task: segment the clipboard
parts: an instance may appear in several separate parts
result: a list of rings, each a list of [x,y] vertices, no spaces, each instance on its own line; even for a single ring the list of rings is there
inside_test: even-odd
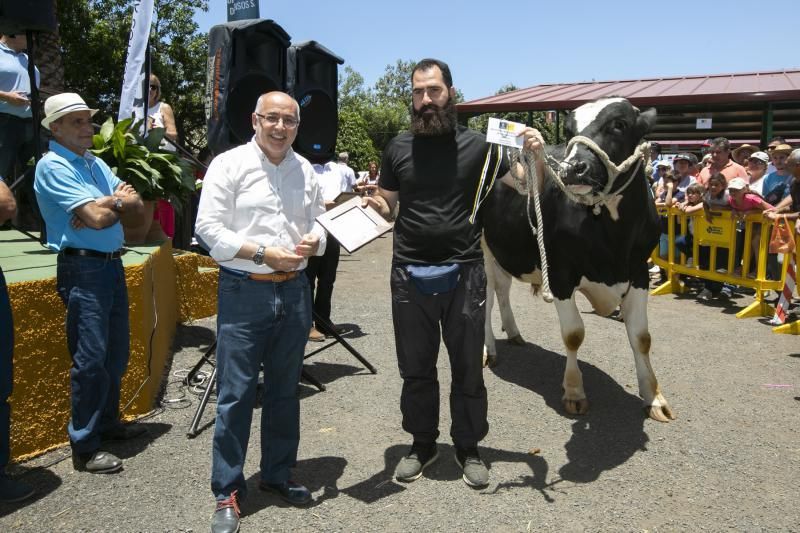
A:
[[[361,203],[361,198],[356,196],[315,218],[329,233],[338,240],[341,245],[348,253],[352,253],[372,241],[376,239],[393,228],[393,224],[387,221],[376,211],[370,207],[362,208]]]
[[[334,206],[338,206],[355,197],[360,197],[359,193],[351,191],[341,192],[334,200]]]

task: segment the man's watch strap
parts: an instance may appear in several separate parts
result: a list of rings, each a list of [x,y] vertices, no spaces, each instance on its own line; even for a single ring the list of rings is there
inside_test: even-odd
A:
[[[123,206],[123,202],[121,198],[115,198],[113,206],[114,210],[119,212],[122,211]]]
[[[253,262],[257,265],[262,265],[264,260],[265,250],[265,246],[261,245],[260,245],[252,258]]]

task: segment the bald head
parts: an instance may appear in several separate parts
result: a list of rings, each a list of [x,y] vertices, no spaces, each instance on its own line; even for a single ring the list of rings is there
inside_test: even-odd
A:
[[[261,95],[257,101],[255,111],[252,115],[252,124],[255,131],[255,141],[270,162],[276,165],[281,163],[290,149],[297,135],[299,123],[299,107],[296,101],[286,93],[275,91]]]
[[[278,91],[272,91],[261,95],[258,99],[255,108],[256,113],[264,114],[263,111],[267,105],[271,104],[284,105],[292,105],[295,112],[295,118],[299,120],[299,106],[295,99],[286,93]]]

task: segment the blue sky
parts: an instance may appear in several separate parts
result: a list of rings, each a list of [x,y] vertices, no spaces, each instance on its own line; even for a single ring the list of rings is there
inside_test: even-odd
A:
[[[764,4],[734,0],[719,2],[714,0],[657,2],[610,1],[494,1],[392,0],[290,1],[260,0],[260,18],[273,19],[285,29],[295,43],[314,39],[345,59],[345,64],[361,74],[369,86],[397,59],[414,60],[432,56],[450,63],[455,85],[470,100],[494,94],[501,87],[511,82],[520,88],[547,83],[646,78],[651,77],[761,71],[800,67],[796,3],[779,0]],[[209,12],[195,16],[202,32],[214,25],[226,22],[226,0],[209,0]]]

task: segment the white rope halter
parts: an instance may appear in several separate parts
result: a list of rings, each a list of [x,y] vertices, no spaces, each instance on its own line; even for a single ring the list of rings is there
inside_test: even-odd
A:
[[[571,201],[593,207],[593,213],[599,216],[602,205],[606,207],[613,220],[618,220],[618,205],[622,198],[622,192],[631,184],[644,160],[649,158],[649,143],[645,141],[639,144],[631,155],[621,163],[617,165],[611,161],[607,153],[590,138],[583,136],[575,136],[568,142],[565,153],[568,154],[578,144],[583,144],[598,157],[606,168],[608,179],[606,185],[602,191],[579,195],[573,192],[564,184],[563,179],[569,170],[570,164],[563,160],[559,165],[559,171],[553,174],[554,182]],[[612,189],[618,177],[630,170],[635,165],[626,182],[612,193]]]

